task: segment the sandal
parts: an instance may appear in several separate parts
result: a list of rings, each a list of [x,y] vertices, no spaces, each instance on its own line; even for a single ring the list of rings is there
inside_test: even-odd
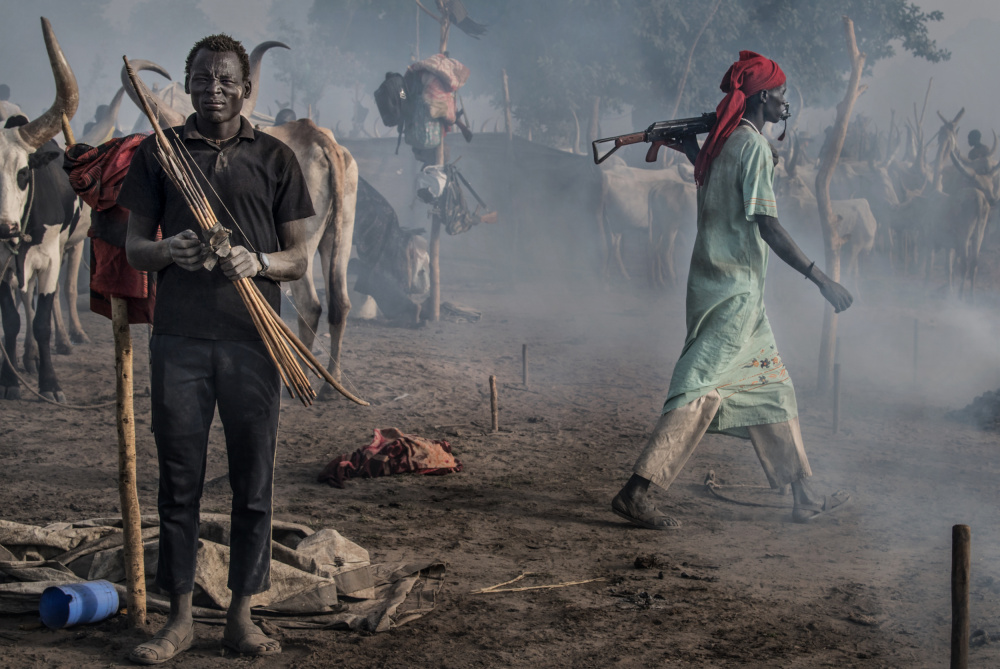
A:
[[[793,509],[793,521],[799,523],[809,523],[820,517],[833,512],[846,506],[852,499],[850,494],[842,490],[828,496],[824,496],[823,505],[798,506]]]
[[[614,513],[636,526],[653,530],[670,530],[680,528],[681,522],[657,510],[654,505],[646,500],[638,503],[633,499],[626,500],[619,492],[612,501],[611,508]]]
[[[222,640],[223,646],[244,655],[258,657],[271,655],[275,655],[281,653],[280,643],[277,648],[261,648],[267,642],[279,643],[265,634],[258,628],[258,632],[251,631],[246,634],[237,642],[232,641],[224,636]],[[258,638],[264,641],[250,641]]]
[[[190,648],[193,642],[194,634],[193,624],[186,636],[182,637],[172,629],[165,628],[161,630],[148,641],[140,644],[130,651],[128,659],[134,663],[145,665],[152,665],[161,664],[172,659],[182,652]],[[156,642],[167,642],[174,650],[161,655],[163,646],[152,645]],[[148,657],[138,654],[140,648],[155,653],[155,657]]]

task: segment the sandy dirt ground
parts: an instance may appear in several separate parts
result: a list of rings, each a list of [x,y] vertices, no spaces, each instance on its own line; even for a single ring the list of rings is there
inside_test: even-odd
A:
[[[767,484],[749,442],[709,434],[663,502],[684,524],[676,532],[656,533],[624,525],[608,508],[658,415],[684,335],[683,289],[651,294],[637,282],[603,284],[587,277],[558,284],[525,278],[512,287],[502,266],[449,256],[446,238],[444,298],[482,310],[481,322],[442,322],[411,330],[352,320],[345,339],[345,377],[373,406],[365,410],[339,398],[307,408],[284,401],[274,504],[276,518],[337,530],[370,550],[374,561],[439,559],[449,564],[445,588],[433,614],[383,634],[284,631],[280,657],[254,661],[222,652],[221,628],[198,624],[196,644],[173,667],[352,667],[942,667],[949,661],[951,525],[965,522],[973,528],[972,629],[979,631],[970,666],[1000,666],[1000,538],[996,529],[998,436],[946,419],[945,413],[1000,385],[1000,295],[995,278],[985,271],[986,289],[975,306],[962,306],[933,286],[926,298],[916,282],[877,276],[866,283],[863,300],[841,317],[842,413],[840,433],[832,432],[831,397],[815,392],[821,309],[818,291],[774,261],[770,280],[769,315],[798,392],[802,425],[818,491],[850,491],[852,506],[815,524],[792,524],[789,498],[761,488]],[[0,508],[5,519],[39,525],[118,512],[116,440],[113,409],[75,412],[29,399],[0,403]],[[149,632],[128,630],[122,616],[95,625],[59,631],[40,630],[32,616],[0,617],[0,667],[108,667],[128,664],[126,652]],[[368,444],[373,427],[391,427],[452,443],[465,471],[442,477],[405,476],[352,481],[341,491],[315,481],[330,458]],[[114,397],[110,322],[86,312],[83,323],[94,341],[54,360],[69,402],[87,405]],[[145,328],[135,327],[139,497],[145,512],[154,512],[157,470],[146,399]],[[204,511],[227,512],[230,500],[221,427],[216,421],[210,445]],[[471,594],[530,571],[518,586],[601,579],[579,586],[514,593]],[[702,483],[711,469],[730,497],[781,508],[743,507],[714,497]],[[499,377],[500,432],[491,435],[487,378]],[[521,345],[527,343],[530,361],[529,385],[521,385]],[[919,320],[920,336],[914,371],[913,320]]]

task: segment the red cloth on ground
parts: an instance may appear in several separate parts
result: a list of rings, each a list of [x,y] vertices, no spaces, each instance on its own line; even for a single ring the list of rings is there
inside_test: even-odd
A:
[[[371,444],[352,453],[339,456],[331,461],[323,470],[317,479],[321,482],[326,482],[335,487],[342,487],[347,479],[358,477],[368,478],[403,473],[438,475],[461,471],[462,465],[454,456],[447,441],[434,441],[403,433],[394,427],[383,430],[375,429]]]
[[[111,297],[121,297],[127,300],[129,324],[152,323],[155,300],[155,282],[150,281],[148,273],[136,270],[128,264],[124,248],[111,243],[107,239],[124,239],[124,229],[127,225],[128,211],[115,203],[135,152],[147,134],[134,134],[114,139],[95,147],[84,144],[75,144],[67,148],[64,165],[73,189],[94,211],[91,228],[88,235],[91,239],[90,287],[91,293],[90,309],[94,312],[111,319]],[[107,226],[115,227],[115,231],[98,229]]]
[[[759,92],[781,86],[786,80],[785,75],[776,62],[751,51],[740,51],[740,59],[728,69],[720,85],[721,89],[726,95],[717,107],[717,122],[709,134],[698,155],[695,166],[695,179],[698,186],[703,186],[712,162],[719,154],[726,140],[736,128],[746,109],[746,99]]]

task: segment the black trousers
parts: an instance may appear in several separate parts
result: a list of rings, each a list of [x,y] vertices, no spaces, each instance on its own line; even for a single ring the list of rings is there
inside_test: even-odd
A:
[[[233,494],[231,518],[232,523],[228,586],[235,596],[252,595],[270,588],[272,490],[280,400],[280,377],[262,341],[219,341],[153,334],[150,341],[152,422],[160,470],[158,501],[160,532],[156,585],[171,595],[193,592],[199,532],[200,499],[203,491],[210,428],[217,405],[225,433],[231,486]]]

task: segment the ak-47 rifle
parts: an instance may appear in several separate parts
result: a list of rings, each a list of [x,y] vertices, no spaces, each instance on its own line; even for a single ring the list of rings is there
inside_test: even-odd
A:
[[[657,122],[652,124],[644,131],[596,140],[592,143],[595,164],[600,164],[616,151],[623,146],[643,142],[652,143],[646,155],[646,162],[655,162],[660,147],[679,143],[687,136],[692,136],[709,132],[715,125],[717,118],[716,112],[709,112],[697,117],[675,120]],[[612,141],[615,145],[601,157],[599,154],[598,145]]]

